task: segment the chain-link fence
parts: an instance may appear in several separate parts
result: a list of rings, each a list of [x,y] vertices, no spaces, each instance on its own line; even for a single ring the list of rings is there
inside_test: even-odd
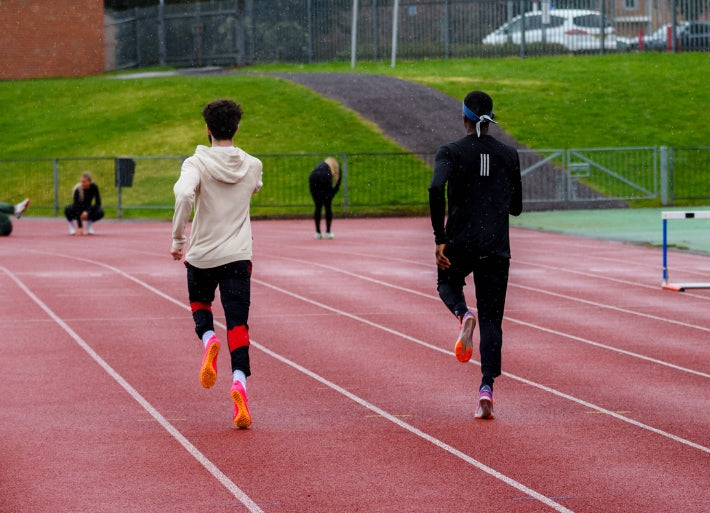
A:
[[[691,205],[710,200],[710,147],[679,148],[636,147],[632,148],[608,148],[520,151],[525,209],[620,207],[636,200],[655,205]],[[179,175],[183,156],[133,157],[109,158],[0,159],[0,181],[4,186],[2,201],[15,202],[31,195],[33,215],[62,215],[64,206],[71,202],[73,187],[83,172],[90,172],[99,186],[107,215],[119,217],[141,217],[158,215],[164,217],[169,216],[174,204],[172,188]],[[396,214],[425,213],[428,207],[428,188],[432,172],[432,155],[415,155],[407,153],[334,154],[341,164],[343,179],[334,207],[339,212],[353,214]],[[264,188],[252,199],[252,211],[255,216],[298,216],[310,213],[312,202],[308,187],[308,175],[315,165],[327,156],[314,154],[283,154],[279,155],[257,155],[264,164]]]
[[[668,202],[671,204],[707,200],[708,189],[710,188],[710,147],[683,147],[669,149],[669,166],[668,170],[669,178]]]
[[[107,70],[166,64],[178,66],[239,65],[279,61],[306,63],[339,60],[384,60],[436,58],[520,56],[652,50],[710,50],[710,0],[443,0],[399,0],[395,17],[395,0],[274,0],[259,2],[252,0],[214,0],[191,4],[171,4],[107,13],[105,18],[106,62]]]

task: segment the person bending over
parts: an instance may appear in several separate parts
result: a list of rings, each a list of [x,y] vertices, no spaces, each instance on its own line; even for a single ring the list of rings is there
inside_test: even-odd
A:
[[[326,232],[325,236],[328,240],[334,238],[331,228],[333,218],[332,203],[333,199],[340,187],[341,181],[341,177],[339,165],[336,159],[329,157],[323,161],[318,163],[309,176],[309,187],[311,195],[315,205],[314,214],[314,219],[316,231],[315,236],[316,240],[324,238],[321,231],[321,213],[324,208],[325,211],[325,222]]]

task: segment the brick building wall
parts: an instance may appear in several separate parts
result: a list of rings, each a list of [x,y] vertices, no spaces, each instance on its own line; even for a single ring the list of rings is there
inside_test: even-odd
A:
[[[103,0],[0,0],[0,79],[16,79],[84,76],[104,72],[104,17]]]

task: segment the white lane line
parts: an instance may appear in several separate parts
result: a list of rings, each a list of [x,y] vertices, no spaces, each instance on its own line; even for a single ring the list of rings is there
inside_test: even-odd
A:
[[[544,495],[501,473],[427,433],[403,421],[396,416],[370,403],[358,396],[302,366],[260,345],[259,349],[276,359],[310,377],[387,420],[403,429],[428,442],[482,471],[529,496],[534,498],[558,512],[572,513],[572,511]]]
[[[651,290],[660,291],[661,289],[660,284],[650,285],[647,283],[631,281],[604,275],[571,269],[567,269],[556,267],[550,265],[531,262],[520,258],[516,258],[513,262],[517,265],[524,265],[557,271],[566,273],[592,277],[598,280],[608,281]],[[339,251],[335,251],[331,250],[330,254],[342,254],[348,256],[360,256],[368,258],[377,258],[381,260],[398,262],[416,265],[423,268],[430,269],[434,269],[434,263],[426,264],[421,261],[398,257],[382,255],[367,254],[355,252]],[[706,301],[710,301],[710,296],[690,292],[686,291],[682,297],[698,299]],[[509,282],[509,285],[515,286],[515,282]],[[706,273],[699,272],[695,274],[705,275]],[[596,258],[604,260],[604,257],[594,257]],[[627,264],[629,261],[619,261]],[[300,260],[292,258],[295,262]],[[290,258],[288,257],[279,257],[282,258]]]
[[[546,496],[501,473],[434,437],[405,422],[330,381],[304,367],[274,352],[252,339],[251,344],[256,348],[312,378],[415,435],[429,442],[484,472],[561,513],[574,513],[573,511],[552,500]],[[250,499],[224,474],[191,444],[121,377],[96,354],[91,348],[23,285],[17,280],[15,281],[56,321],[103,367],[174,436],[224,485],[244,504],[253,512],[261,511],[257,505]],[[107,264],[78,257],[70,256],[111,270],[188,311],[190,307],[133,276]],[[318,306],[326,306],[256,280],[252,281],[302,299]],[[365,323],[393,334],[403,336],[398,332],[362,319]],[[224,324],[215,320],[215,324],[221,328],[226,329]],[[343,315],[349,315],[343,312],[331,309]]]
[[[573,402],[592,410],[609,415],[617,419],[640,428],[667,438],[674,441],[710,454],[710,448],[704,446],[651,426],[642,423],[581,399],[527,379],[504,371],[502,374],[512,379]],[[292,292],[259,280],[251,279],[254,282],[310,304],[370,326],[446,355],[450,355],[450,351],[438,347],[416,338],[350,313],[335,308]],[[480,365],[480,362],[471,359],[469,363]]]
[[[710,327],[701,326],[654,315],[635,311],[624,308],[575,297],[542,289],[516,284],[511,284],[511,286],[559,298],[566,300],[615,311],[636,316],[677,325],[688,328],[695,329],[702,331],[710,332]]]
[[[546,386],[507,372],[501,373],[512,379],[593,410],[610,416],[621,421],[695,449],[710,454],[710,448],[629,418],[615,412]],[[446,450],[457,457],[460,451],[402,421],[393,415],[385,412],[305,368],[273,352],[255,341],[251,342],[256,348],[286,363],[353,400],[418,436],[420,431],[428,441],[434,440],[450,448]],[[382,325],[286,290],[257,279],[251,278],[253,282],[321,308],[341,315],[447,355],[448,351]],[[188,306],[133,276],[107,264],[77,257],[68,257],[83,260],[110,269],[188,311]],[[353,273],[344,273],[396,289],[436,299],[432,296]],[[499,479],[498,474],[507,479],[511,479],[462,453],[461,454],[467,462]],[[524,492],[549,505],[548,500],[559,507],[558,511],[570,511],[541,494],[531,491]],[[311,262],[304,262],[312,265],[328,266]],[[469,363],[480,365],[480,363],[472,359]],[[221,328],[226,329],[223,323],[216,322]],[[527,487],[519,483],[521,488],[515,488],[522,490]]]
[[[504,319],[510,322],[548,333],[565,338],[567,338],[590,345],[607,350],[667,367],[683,372],[710,379],[710,374],[678,365],[641,354],[607,345],[602,343],[542,326],[518,319],[506,315]],[[438,302],[441,299],[437,296],[393,284],[377,279],[351,272],[324,264],[287,257],[277,257],[282,259],[294,261],[308,265],[316,266],[330,270],[389,288],[431,299]],[[687,327],[710,331],[710,329],[683,323],[678,323]],[[586,302],[586,301],[568,297],[568,299]],[[665,321],[666,319],[658,318],[658,320]],[[597,306],[605,306],[603,305],[594,303]],[[635,312],[628,311],[634,315]]]
[[[515,261],[516,265],[523,265],[545,269],[588,277],[598,280],[606,281],[656,291],[662,290],[659,284],[651,285],[647,283],[628,280],[599,274],[590,272],[571,269],[558,268],[550,265],[531,262],[525,260],[517,259]],[[697,299],[705,301],[710,301],[710,296],[694,293],[688,291],[681,297]]]
[[[506,316],[506,320],[510,322],[552,334],[563,338],[567,338],[593,346],[618,353],[683,372],[705,378],[710,378],[710,374],[678,365],[641,354],[611,346],[581,337],[530,323],[520,320],[511,318]]]
[[[262,509],[253,501],[238,487],[213,463],[190,442],[134,388],[116,371],[103,359],[68,325],[57,315],[22,282],[10,271],[4,267],[0,267],[2,271],[6,274],[55,322],[97,363],[138,403],[209,472],[227,489],[232,493],[237,500],[253,513],[264,513]]]

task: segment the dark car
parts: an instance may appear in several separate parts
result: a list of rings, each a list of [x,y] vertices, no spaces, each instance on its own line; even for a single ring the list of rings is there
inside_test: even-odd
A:
[[[669,50],[671,38],[669,33],[671,26],[670,24],[665,24],[650,34],[643,37],[643,50]],[[676,33],[679,34],[683,27],[687,26],[688,22],[679,22],[676,26]],[[638,43],[635,47],[638,48]]]
[[[680,50],[695,51],[706,51],[710,50],[710,22],[699,22],[695,21],[689,23],[681,28],[677,33],[678,46]]]
[[[705,22],[693,21],[691,22],[680,22],[676,27],[676,49],[682,51],[706,51],[710,50],[710,22]],[[644,37],[644,48],[647,50],[671,50],[671,37],[668,33],[670,26],[668,24],[661,27],[651,35]]]

